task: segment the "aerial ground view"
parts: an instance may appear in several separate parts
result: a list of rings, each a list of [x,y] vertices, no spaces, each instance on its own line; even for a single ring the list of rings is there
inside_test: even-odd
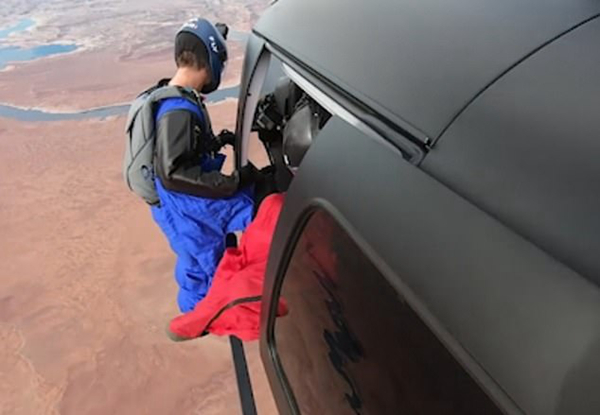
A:
[[[143,90],[173,73],[173,38],[184,20],[198,16],[228,23],[232,32],[229,43],[230,59],[221,90],[227,91],[209,105],[215,129],[234,128],[237,90],[244,48],[244,36],[267,5],[267,0],[139,1],[111,0],[75,1],[3,0],[0,6],[0,230],[0,415],[66,414],[234,414],[240,411],[228,339],[212,336],[183,344],[170,342],[163,331],[167,321],[179,313],[175,300],[176,286],[172,276],[174,257],[144,203],[126,190],[121,173],[126,112],[121,107]],[[276,413],[254,343],[246,348],[259,413]]]
[[[596,0],[168,0],[1,0],[0,9],[0,415],[277,415],[600,415],[600,162],[600,2]]]

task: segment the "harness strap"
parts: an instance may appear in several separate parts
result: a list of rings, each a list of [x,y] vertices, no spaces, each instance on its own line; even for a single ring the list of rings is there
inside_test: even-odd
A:
[[[202,332],[201,336],[209,334],[207,330],[224,312],[236,306],[247,303],[256,302],[260,302],[263,296],[254,296],[252,297],[243,297],[232,301],[220,309],[208,322]]]

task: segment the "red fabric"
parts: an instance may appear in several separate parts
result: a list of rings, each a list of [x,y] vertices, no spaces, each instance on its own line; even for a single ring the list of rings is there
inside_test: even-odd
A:
[[[212,285],[206,297],[196,305],[193,311],[180,315],[172,320],[169,327],[174,334],[186,338],[200,337],[208,322],[225,306],[236,299],[262,295],[266,266],[272,238],[284,199],[282,194],[268,196],[261,204],[256,217],[243,234],[239,247],[227,249],[216,271]],[[237,305],[227,310],[208,328],[208,332],[218,335],[235,335],[244,341],[255,340],[259,338],[260,302]],[[284,302],[280,301],[277,315],[285,315],[287,311]]]

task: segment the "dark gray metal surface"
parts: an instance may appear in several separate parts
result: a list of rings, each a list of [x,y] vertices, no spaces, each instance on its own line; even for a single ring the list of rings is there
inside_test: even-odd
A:
[[[334,117],[325,127],[308,153],[289,191],[273,241],[266,279],[261,344],[264,361],[282,413],[286,413],[286,397],[273,353],[271,310],[273,293],[287,264],[286,259],[295,240],[301,218],[308,207],[317,203],[328,208],[389,279],[390,283],[430,326],[437,335],[507,413],[579,415],[597,415],[600,411],[600,395],[594,390],[600,382],[600,289],[527,240],[407,162],[387,144],[367,136]],[[378,298],[365,298],[364,310],[370,309],[368,303]],[[339,157],[340,149],[344,149],[344,157]]]
[[[600,415],[600,303],[600,170],[600,19],[600,0],[475,1],[448,2],[441,0],[381,0],[377,2],[330,0],[280,0],[262,19],[255,30],[315,76],[324,78],[363,102],[373,116],[381,116],[410,131],[439,139],[419,167],[409,164],[389,143],[369,137],[334,117],[316,139],[290,189],[274,239],[266,280],[261,349],[277,401],[285,414],[287,396],[274,354],[269,302],[280,281],[306,209],[316,204],[326,207],[350,233],[393,286],[507,413],[566,415]]]
[[[426,158],[422,167],[458,193],[462,195],[596,284],[600,284],[600,138],[600,18],[573,31],[542,50],[501,79],[469,107],[449,129]]]
[[[373,2],[358,0],[280,0],[267,11],[256,26],[255,30],[401,127],[419,131],[433,138],[437,137],[466,104],[488,84],[521,59],[555,37],[594,15],[600,13],[600,2],[593,0],[537,0],[524,2],[519,0],[464,0],[457,2],[442,0],[380,0]]]
[[[246,46],[239,94],[236,123],[236,129],[237,141],[235,147],[238,151],[235,152],[236,161],[235,161],[237,170],[241,168],[241,151],[238,150],[241,148],[241,134],[244,117],[244,110],[246,103],[248,90],[255,67],[264,47],[264,41],[258,37],[250,34]]]

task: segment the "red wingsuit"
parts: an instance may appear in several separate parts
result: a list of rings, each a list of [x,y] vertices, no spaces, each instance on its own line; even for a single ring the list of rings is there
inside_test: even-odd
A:
[[[258,339],[261,303],[258,298],[232,306],[236,300],[245,299],[262,295],[263,284],[271,241],[284,199],[283,194],[273,194],[264,199],[260,206],[256,217],[245,231],[237,248],[228,248],[218,266],[211,286],[206,297],[195,306],[194,310],[174,318],[170,323],[169,331],[182,338],[193,338],[201,336],[207,332],[218,335],[234,335],[245,341]],[[280,300],[277,312],[279,317],[288,313],[284,301]]]

